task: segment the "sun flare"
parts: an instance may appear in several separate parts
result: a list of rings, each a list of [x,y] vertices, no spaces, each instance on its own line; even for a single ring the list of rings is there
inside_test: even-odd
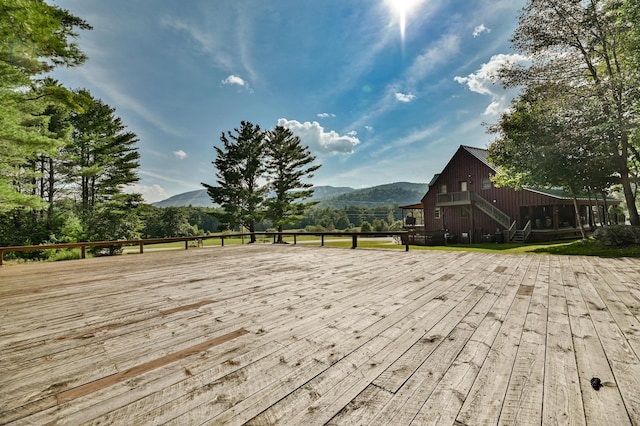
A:
[[[394,11],[398,15],[399,19],[401,38],[404,42],[405,35],[406,25],[406,20],[408,13],[422,0],[386,0],[388,4]]]

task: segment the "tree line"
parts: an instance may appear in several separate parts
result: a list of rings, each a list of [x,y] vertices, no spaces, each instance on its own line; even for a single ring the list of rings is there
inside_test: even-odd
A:
[[[142,201],[141,195],[123,193],[123,187],[138,181],[139,154],[136,145],[138,137],[128,130],[112,108],[83,89],[71,90],[45,75],[57,66],[80,66],[87,58],[74,42],[79,30],[92,29],[88,23],[64,10],[40,0],[5,0],[0,7],[0,245],[38,244],[44,242],[69,242],[81,239],[90,241],[133,237],[141,221],[135,210]]]

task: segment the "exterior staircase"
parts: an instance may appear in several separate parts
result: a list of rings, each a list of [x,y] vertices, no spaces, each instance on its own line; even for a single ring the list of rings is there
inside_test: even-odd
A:
[[[478,209],[482,211],[502,226],[503,228],[508,229],[512,226],[512,222],[509,216],[496,207],[491,203],[480,196],[474,192],[471,192],[471,201]]]
[[[531,232],[531,222],[529,221],[522,230],[516,229],[516,221],[511,219],[508,215],[496,207],[493,204],[474,192],[468,191],[438,194],[436,206],[475,205],[481,211],[490,217],[508,231],[508,241],[515,242],[526,242]]]
[[[516,230],[512,238],[511,237],[511,242],[516,243],[524,243],[525,241],[525,235],[524,230]]]
[[[516,243],[523,243],[527,241],[531,232],[531,221],[528,222],[523,229],[517,229],[515,220],[512,222],[510,217],[499,209],[497,208],[491,203],[475,193],[470,194],[470,199],[473,204],[490,217],[497,222],[504,228],[509,230],[509,236],[508,241]]]

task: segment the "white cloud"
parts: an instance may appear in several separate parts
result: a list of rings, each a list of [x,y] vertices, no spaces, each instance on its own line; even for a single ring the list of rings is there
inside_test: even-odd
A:
[[[491,29],[487,27],[483,24],[480,25],[475,27],[473,33],[473,37],[475,38],[479,36],[481,34],[485,32],[489,33],[490,31],[491,33]]]
[[[366,125],[363,127],[369,132],[373,132],[374,128],[372,126]]]
[[[332,113],[320,113],[316,115],[320,118],[332,118],[336,117],[336,115]]]
[[[348,137],[349,136],[352,137],[356,137],[357,135],[357,131],[353,130],[349,132],[347,132]]]
[[[157,184],[149,185],[135,184],[124,187],[124,191],[127,193],[138,193],[142,195],[146,202],[151,203],[163,200],[170,197],[169,196],[165,189],[161,186]]]
[[[483,115],[496,115],[508,109],[512,93],[504,90],[498,79],[498,70],[505,66],[512,66],[518,64],[525,64],[529,62],[528,58],[519,54],[499,54],[493,56],[488,63],[483,64],[479,70],[465,77],[456,76],[454,79],[458,83],[466,85],[471,91],[491,97],[492,101],[485,111]]]
[[[302,123],[296,120],[288,120],[285,118],[280,118],[277,124],[291,130],[296,136],[300,137],[302,144],[309,146],[312,151],[329,154],[339,153],[350,154],[354,152],[354,148],[361,142],[358,138],[349,134],[345,135],[341,135],[334,131],[325,132],[324,128],[317,122],[306,122]]]
[[[395,95],[396,100],[400,102],[407,103],[408,103],[412,101],[416,98],[416,96],[410,93],[406,94],[400,92],[396,92]]]
[[[246,81],[240,77],[235,75],[229,75],[228,77],[220,82],[224,85],[237,85],[239,86],[246,87],[247,85]]]
[[[172,152],[177,159],[182,160],[186,158],[188,156],[186,152],[182,150]]]

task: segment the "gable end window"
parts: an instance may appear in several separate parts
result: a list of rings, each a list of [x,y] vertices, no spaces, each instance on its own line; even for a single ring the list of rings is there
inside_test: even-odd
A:
[[[434,211],[434,219],[440,219],[441,217],[441,211],[440,207],[436,207]]]
[[[492,188],[492,183],[490,178],[488,177],[482,179],[482,188],[483,190]]]

